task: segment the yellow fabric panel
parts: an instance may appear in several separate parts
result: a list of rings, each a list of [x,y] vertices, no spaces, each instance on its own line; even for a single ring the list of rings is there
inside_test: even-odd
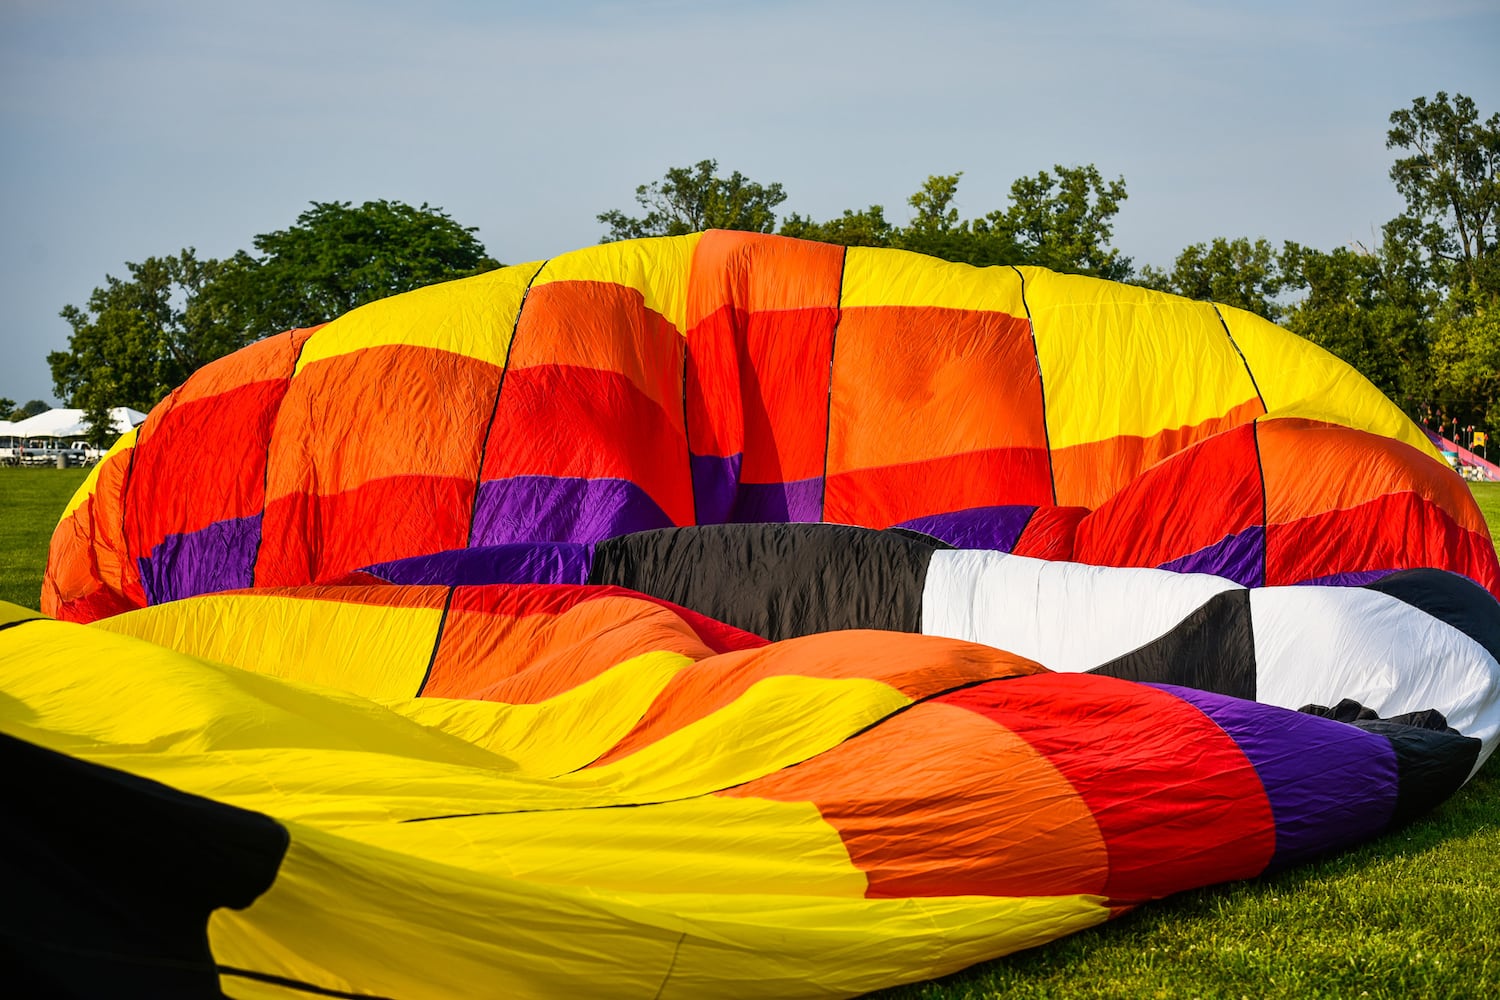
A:
[[[684,236],[656,238],[605,244],[574,251],[551,259],[536,280],[537,285],[566,281],[609,282],[634,289],[642,294],[646,307],[667,319],[680,333],[686,330],[687,290],[692,254],[703,234],[697,233]]]
[[[690,998],[854,996],[893,982],[926,979],[1098,924],[1110,914],[1099,897],[862,899],[735,894],[716,880],[695,893],[596,891],[508,879],[360,844],[300,825],[289,825],[293,840],[274,887],[244,911],[217,910],[210,922],[210,944],[220,965],[287,977],[326,990],[433,998],[577,996],[584,983],[607,995]],[[231,996],[269,996],[241,977],[225,976],[222,984]]]
[[[4,699],[0,699],[0,728],[29,741],[101,763],[109,763],[182,789],[254,809],[265,806],[244,801],[235,791],[249,775],[265,786],[284,780],[288,802],[298,799],[298,783],[316,788],[330,774],[345,774],[350,788],[338,794],[363,794],[362,786],[379,790],[385,779],[357,768],[383,755],[409,769],[434,764],[492,773],[505,767],[505,758],[400,716],[367,699],[326,688],[295,683],[198,658],[95,627],[41,619],[6,630],[7,654],[3,662]],[[310,766],[327,755],[332,762],[322,771]]]
[[[1225,323],[1244,356],[1264,399],[1270,417],[1302,417],[1364,430],[1402,441],[1442,462],[1441,454],[1414,423],[1363,376],[1325,349],[1250,312],[1227,306],[1219,307]]]
[[[502,268],[464,279],[429,286],[362,306],[328,323],[308,339],[297,362],[297,373],[314,362],[375,346],[402,345],[426,347],[462,354],[503,367],[524,292],[543,262],[533,262]]]
[[[912,252],[887,249],[852,247],[847,252],[840,306],[844,308],[889,306],[949,308],[970,311],[996,311],[1019,317],[1027,315],[1022,293],[1022,280],[1013,268],[997,266],[978,268],[965,264],[947,262]]]
[[[256,594],[221,594],[153,606],[95,622],[90,627],[131,636],[201,658],[291,680],[319,684],[378,700],[414,697],[427,671],[442,615],[441,608],[402,608]]]
[[[682,654],[663,651],[638,655],[552,698],[533,704],[509,704],[486,701],[422,697],[388,704],[392,711],[507,757],[524,774],[550,777],[571,772],[592,762],[622,739],[637,723],[670,679],[695,661]]]
[[[134,447],[137,435],[137,428],[132,428],[118,439],[100,460],[92,468],[83,482],[70,499],[58,520],[60,523],[81,506],[86,499],[94,493],[100,472],[107,462],[116,461],[128,461],[128,457],[115,458]]]
[[[1167,429],[1193,426],[1227,413],[1231,408],[1255,397],[1255,387],[1212,305],[1123,284],[1025,266],[1026,290],[1042,372],[1050,446],[1054,450],[1126,435],[1148,437]]]
[[[757,682],[729,704],[614,762],[557,778],[553,784],[560,789],[598,785],[628,788],[632,797],[649,801],[716,791],[803,761],[840,743],[848,737],[909,704],[911,699],[883,682],[860,678],[833,679],[797,676],[773,676]],[[722,747],[735,747],[734,754],[723,753]]]
[[[566,809],[468,816],[422,822],[384,823],[340,827],[341,836],[403,854],[430,858],[483,875],[561,885],[654,893],[694,893],[717,884],[723,892],[863,898],[868,884],[865,874],[853,865],[839,835],[812,803],[705,795],[679,801],[612,808]]]

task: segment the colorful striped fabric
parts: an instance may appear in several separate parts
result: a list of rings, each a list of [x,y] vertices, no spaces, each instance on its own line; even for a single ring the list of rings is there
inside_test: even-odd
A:
[[[43,597],[47,612],[74,621],[218,589],[325,582],[368,564],[459,548],[522,542],[591,542],[653,527],[743,521],[823,521],[879,527],[904,524],[963,545],[1099,564],[1214,572],[1246,585],[1349,580],[1425,565],[1460,572],[1500,595],[1500,568],[1477,507],[1419,430],[1354,371],[1308,342],[1240,310],[1033,268],[973,268],[897,251],[836,247],[755,234],[716,233],[606,245],[415,292],[361,308],[321,328],[271,338],[205,368],[159,405],[78,496],[57,530]]]
[[[1202,884],[1253,876],[1371,837],[1465,779],[1478,742],[1450,731],[1347,723],[1185,687],[1048,671],[1020,656],[955,639],[877,631],[829,632],[773,643],[620,588],[562,585],[454,587],[344,585],[234,591],[137,610],[88,627],[38,618],[9,625],[1,723],[8,735],[235,810],[234,818],[192,816],[135,831],[141,839],[220,842],[219,875],[261,890],[214,913],[195,967],[233,996],[346,995],[396,997],[528,996],[843,996],[946,972],[1095,924],[1138,903]],[[95,874],[111,912],[131,914],[178,879],[175,855],[136,882],[112,869]],[[89,921],[76,920],[59,934],[72,949],[107,955],[120,931],[89,940]],[[131,825],[162,792],[137,791],[113,812]],[[77,775],[48,776],[50,796],[82,796]],[[150,955],[134,954],[112,975],[150,975]]]
[[[260,342],[200,370],[109,452],[63,513],[52,541],[39,615],[0,603],[0,748],[11,776],[7,882],[14,899],[0,935],[48,943],[23,957],[41,994],[435,997],[829,997],[927,978],[1072,933],[1171,892],[1278,869],[1379,834],[1453,793],[1500,744],[1500,562],[1472,497],[1417,428],[1349,367],[1285,330],[1230,308],[1033,268],[972,268],[898,251],[835,247],[755,234],[713,232],[601,246],[417,291]]]

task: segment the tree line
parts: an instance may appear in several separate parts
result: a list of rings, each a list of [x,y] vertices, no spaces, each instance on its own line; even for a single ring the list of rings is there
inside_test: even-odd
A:
[[[1500,114],[1483,118],[1471,98],[1439,92],[1390,114],[1386,148],[1398,151],[1389,173],[1406,209],[1382,227],[1379,243],[1322,250],[1287,241],[1277,248],[1263,238],[1219,237],[1184,248],[1169,269],[1141,266],[1112,245],[1113,225],[1127,194],[1124,178],[1105,179],[1094,165],[1054,167],[1014,181],[1006,205],[964,219],[955,204],[962,173],[932,175],[906,201],[911,219],[898,225],[878,203],[822,221],[795,213],[777,218],[787,195],[781,183],[759,183],[735,171],[723,176],[715,159],[667,170],[662,179],[636,187],[637,216],[615,208],[598,214],[603,242],[721,228],[779,234],[846,245],[901,248],[974,265],[1028,264],[1126,282],[1244,308],[1281,324],[1343,358],[1421,421],[1447,430],[1500,429]],[[118,404],[145,410],[198,367],[255,339],[293,327],[314,325],[373,299],[499,266],[467,228],[436,208],[381,201],[315,203],[288,229],[256,236],[254,249],[223,260],[200,259],[193,249],[126,265],[129,278],[108,277],[83,306],[61,311],[73,330],[67,349],[48,355],[57,395],[93,415]]]

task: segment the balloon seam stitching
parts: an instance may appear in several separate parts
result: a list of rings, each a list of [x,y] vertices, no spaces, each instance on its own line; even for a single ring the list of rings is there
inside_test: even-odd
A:
[[[1231,333],[1217,303],[1209,302],[1227,338],[1242,362],[1264,413],[1269,411],[1259,387],[1250,364]]]
[[[457,587],[448,586],[445,601],[436,630],[431,652],[424,674],[416,689],[414,697],[422,697],[434,667],[446,629],[446,622]]]
[[[826,522],[827,489],[828,481],[828,464],[831,436],[831,417],[834,367],[836,356],[837,337],[842,318],[842,305],[847,268],[848,246],[841,251],[839,288],[836,303],[836,313],[830,343],[825,419],[825,443],[821,483],[821,491],[819,520]]]
[[[261,525],[255,541],[255,552],[251,562],[251,585],[255,586],[259,560],[265,537],[265,513],[268,502],[272,451],[280,418],[280,412],[286,401],[285,391],[278,402],[266,439],[266,459],[263,475],[261,506]],[[296,375],[301,357],[315,333],[307,337],[298,345],[286,380],[288,389]],[[285,335],[289,337],[293,336],[293,331],[288,331]]]
[[[1269,586],[1268,566],[1269,558],[1269,531],[1268,500],[1265,473],[1258,438],[1259,419],[1251,422],[1253,444],[1255,451],[1257,470],[1261,486],[1263,535],[1262,542],[1262,574],[1260,583],[1262,587]]]
[[[1046,402],[1045,382],[1036,337],[1035,324],[1027,300],[1025,275],[1014,265],[1009,265],[1021,282],[1021,301],[1025,312],[1031,341],[1041,403],[1041,411],[1045,449],[1048,463],[1049,483],[1053,507],[1058,504],[1055,474],[1048,422],[1048,414]]]
[[[529,294],[534,283],[550,262],[550,258],[542,263],[528,280],[517,308],[489,418],[485,426],[476,472],[474,493],[471,503],[470,523],[464,548],[472,547],[477,519],[479,495],[483,480],[483,472],[490,439],[493,432],[503,389],[508,374],[511,357],[519,331],[519,327],[525,307],[529,300]]]

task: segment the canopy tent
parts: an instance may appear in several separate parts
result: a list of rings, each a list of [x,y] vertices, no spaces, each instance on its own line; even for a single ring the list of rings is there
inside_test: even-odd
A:
[[[11,424],[8,433],[23,437],[48,437],[57,438],[80,437],[88,434],[89,428],[85,420],[85,411],[77,408],[56,408]],[[146,414],[128,407],[114,407],[109,412],[112,430],[117,434],[123,434],[146,419]]]

